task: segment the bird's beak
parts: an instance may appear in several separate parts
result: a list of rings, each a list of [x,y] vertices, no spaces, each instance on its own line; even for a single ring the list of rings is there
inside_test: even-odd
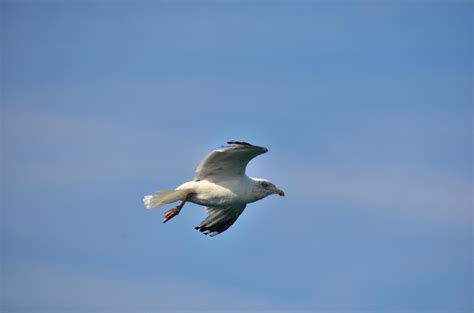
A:
[[[276,189],[275,193],[279,195],[280,196],[284,197],[285,195],[284,191],[279,189]]]

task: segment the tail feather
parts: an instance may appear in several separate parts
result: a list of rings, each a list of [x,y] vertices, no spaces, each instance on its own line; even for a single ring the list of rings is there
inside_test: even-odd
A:
[[[168,190],[158,191],[151,195],[145,195],[143,199],[144,204],[147,209],[155,208],[184,199],[189,192],[188,190],[183,189],[181,190]]]

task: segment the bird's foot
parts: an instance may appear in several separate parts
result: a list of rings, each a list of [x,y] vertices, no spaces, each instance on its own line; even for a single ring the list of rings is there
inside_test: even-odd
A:
[[[172,218],[176,216],[180,213],[181,207],[180,209],[178,205],[178,207],[171,209],[165,212],[165,214],[163,218],[163,223],[165,223]]]

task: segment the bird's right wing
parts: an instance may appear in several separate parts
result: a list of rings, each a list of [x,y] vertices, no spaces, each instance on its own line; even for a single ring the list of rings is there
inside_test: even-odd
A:
[[[215,207],[211,207],[204,209],[208,216],[197,226],[194,228],[200,231],[207,235],[214,236],[227,230],[237,219],[244,210],[246,206],[244,203],[243,205],[239,205],[228,207],[219,208]]]
[[[259,155],[267,152],[269,150],[263,147],[252,145],[246,142],[234,141],[228,141],[229,146],[214,151],[207,155],[197,168],[195,180],[199,180],[206,179],[210,181],[218,181],[236,176],[241,176],[245,174],[246,167],[250,160]]]

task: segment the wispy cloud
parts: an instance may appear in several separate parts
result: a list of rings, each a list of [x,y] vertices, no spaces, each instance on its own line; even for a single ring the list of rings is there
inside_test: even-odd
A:
[[[268,304],[253,297],[210,286],[205,282],[195,283],[191,282],[165,281],[157,277],[145,280],[116,277],[110,277],[99,273],[85,272],[75,269],[43,264],[7,264],[3,269],[5,275],[2,279],[2,311],[26,310],[39,311],[60,311],[65,310],[93,312],[111,311],[116,312],[141,312],[179,310],[184,310],[188,312],[198,312],[221,309],[260,309],[271,308]]]
[[[451,175],[400,167],[365,166],[361,168],[346,168],[333,164],[331,165],[303,168],[290,168],[281,179],[285,181],[296,182],[288,186],[289,194],[308,202],[347,206],[360,209],[369,209],[381,213],[399,214],[409,217],[428,221],[451,222],[461,221],[469,223],[472,212],[472,199],[473,189],[472,182],[468,179]]]
[[[132,129],[123,125],[115,124],[109,121],[85,116],[78,116],[44,113],[25,110],[23,111],[5,112],[5,131],[3,135],[4,149],[4,173],[9,184],[19,184],[23,186],[74,183],[84,183],[113,181],[119,179],[148,178],[158,179],[172,176],[173,172],[180,168],[179,163],[185,163],[190,154],[179,153],[182,146],[173,134],[143,130]],[[186,142],[187,149],[192,151],[198,147],[191,142]],[[165,162],[170,151],[177,151],[168,159],[174,162]],[[193,168],[189,169],[191,176]]]
[[[177,179],[192,178],[192,172],[202,156],[206,153],[200,146],[200,140],[192,141],[192,134],[155,132],[151,130],[127,127],[105,120],[76,116],[26,111],[7,112],[4,139],[6,149],[4,166],[8,183],[25,187],[69,183],[69,184],[113,181],[119,179]],[[343,166],[344,162],[331,162],[320,160],[301,167],[298,155],[287,155],[285,160],[279,160],[285,164],[285,170],[274,171],[282,164],[274,164],[273,168],[265,165],[265,170],[275,174],[271,176],[288,190],[288,195],[297,196],[307,202],[322,202],[361,208],[370,208],[379,212],[390,212],[418,218],[442,221],[467,220],[472,212],[472,197],[473,187],[468,175],[460,176],[456,174],[440,172],[432,168],[393,162],[389,163],[373,162],[368,158],[367,162]],[[346,134],[331,134],[332,143],[347,142]],[[183,138],[186,138],[186,153],[183,153]],[[421,150],[411,149],[412,153],[422,154]],[[352,151],[358,149],[353,142]],[[188,169],[183,169],[182,164],[187,164]],[[372,126],[367,131],[374,128],[381,128]],[[411,145],[409,140],[405,145]]]

